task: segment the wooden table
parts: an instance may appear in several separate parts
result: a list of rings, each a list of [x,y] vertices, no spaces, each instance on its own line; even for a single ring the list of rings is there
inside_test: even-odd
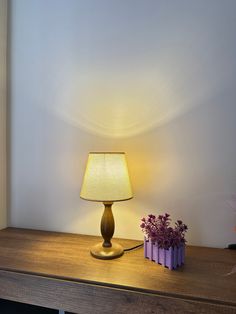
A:
[[[90,256],[89,248],[98,242],[101,238],[91,236],[39,231],[22,229],[8,228],[0,231],[0,298],[11,300],[84,314],[149,313],[236,313],[236,274],[225,276],[236,263],[236,252],[228,250],[188,246],[186,252],[186,262],[184,266],[174,272],[143,258],[143,248],[133,251],[127,252],[121,258],[107,261],[95,259]],[[119,241],[124,247],[128,248],[140,243],[140,241],[119,239]]]

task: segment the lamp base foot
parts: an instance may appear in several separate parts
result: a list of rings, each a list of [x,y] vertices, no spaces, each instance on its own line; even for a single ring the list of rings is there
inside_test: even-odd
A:
[[[112,246],[107,248],[105,247],[103,247],[103,243],[96,244],[98,245],[93,246],[90,252],[93,257],[100,259],[108,260],[109,259],[114,259],[119,257],[123,255],[124,251],[122,246],[116,243],[112,243]]]

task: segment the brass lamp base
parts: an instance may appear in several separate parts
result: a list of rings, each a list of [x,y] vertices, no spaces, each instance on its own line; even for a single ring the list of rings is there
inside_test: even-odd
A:
[[[123,255],[124,251],[122,246],[116,243],[112,243],[112,246],[110,247],[104,247],[102,242],[92,247],[90,252],[92,256],[96,258],[105,260],[117,258]]]

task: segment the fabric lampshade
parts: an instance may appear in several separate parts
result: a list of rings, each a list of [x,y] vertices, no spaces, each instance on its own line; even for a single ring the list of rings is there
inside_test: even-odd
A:
[[[131,185],[129,176],[128,171],[125,153],[93,152],[89,154],[87,165],[84,177],[81,190],[80,197],[84,199],[93,201],[112,202],[126,200],[133,198]]]

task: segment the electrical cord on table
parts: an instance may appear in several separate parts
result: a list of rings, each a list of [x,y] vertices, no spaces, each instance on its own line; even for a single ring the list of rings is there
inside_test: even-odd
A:
[[[133,251],[131,250],[137,249],[143,247],[144,244],[143,243],[130,248],[124,249],[124,252]]]

